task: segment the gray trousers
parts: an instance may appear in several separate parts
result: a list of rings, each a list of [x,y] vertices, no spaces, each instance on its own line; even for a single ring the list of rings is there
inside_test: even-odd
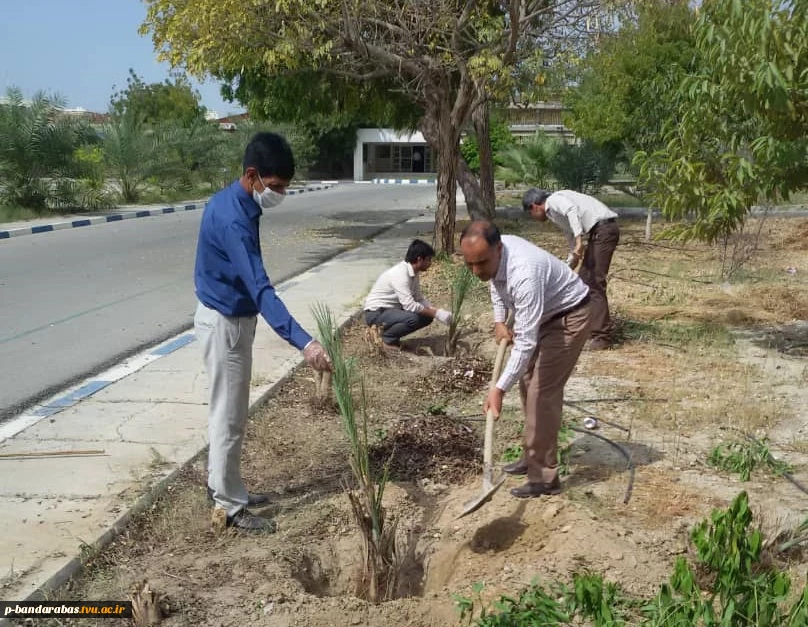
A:
[[[199,303],[194,318],[195,333],[202,349],[209,380],[210,394],[208,428],[209,438],[208,473],[208,487],[212,490],[215,503],[232,516],[248,504],[248,492],[242,480],[240,468],[242,446],[248,416],[252,363],[252,350],[257,320],[256,316],[246,317],[228,317]]]
[[[431,324],[433,319],[424,315],[395,308],[390,308],[372,311],[364,311],[366,322],[369,326],[377,325],[382,327],[382,339],[385,344],[398,346],[401,338]]]

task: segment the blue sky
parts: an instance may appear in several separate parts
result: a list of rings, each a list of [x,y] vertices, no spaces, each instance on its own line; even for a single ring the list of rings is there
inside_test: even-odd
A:
[[[145,16],[145,4],[139,0],[3,0],[0,16],[0,90],[4,96],[7,87],[14,86],[21,88],[25,97],[30,97],[38,90],[59,94],[65,98],[69,107],[82,107],[89,110],[103,112],[107,110],[110,96],[116,88],[124,87],[130,67],[147,82],[157,82],[169,77],[169,66],[157,62],[150,37],[141,37],[137,31]],[[243,110],[237,103],[224,103],[215,82],[209,81],[202,84],[193,82],[202,97],[202,104],[220,115]]]

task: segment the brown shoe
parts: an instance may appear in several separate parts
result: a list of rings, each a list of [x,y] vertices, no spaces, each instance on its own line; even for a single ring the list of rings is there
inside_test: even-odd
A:
[[[511,475],[520,476],[527,474],[527,463],[523,460],[520,459],[515,462],[506,465],[502,468],[503,472]]]
[[[531,498],[546,495],[555,495],[561,493],[561,487],[559,479],[557,478],[550,483],[529,482],[521,486],[514,488],[510,491],[512,495],[518,498]]]

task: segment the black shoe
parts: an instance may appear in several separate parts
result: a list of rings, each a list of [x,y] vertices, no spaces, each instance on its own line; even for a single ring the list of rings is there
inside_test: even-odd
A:
[[[501,469],[507,474],[519,476],[527,474],[527,464],[524,460],[520,460],[506,465]]]
[[[246,509],[242,509],[233,516],[227,516],[226,523],[226,527],[249,533],[274,533],[277,529],[277,524],[272,520],[254,515]]]
[[[270,503],[271,501],[270,495],[261,493],[248,493],[248,506],[255,506],[264,505]],[[207,489],[207,497],[210,502],[214,502],[213,494],[213,490],[209,487]]]
[[[510,491],[512,495],[518,498],[531,498],[546,495],[555,495],[561,493],[561,487],[559,479],[557,478],[550,483],[528,482],[521,486],[514,488]]]

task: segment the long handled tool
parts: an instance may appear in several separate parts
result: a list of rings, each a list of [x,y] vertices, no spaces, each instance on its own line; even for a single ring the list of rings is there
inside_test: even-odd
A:
[[[492,459],[494,415],[490,408],[486,414],[486,418],[484,442],[483,471],[482,489],[480,495],[465,503],[463,511],[459,518],[475,511],[490,500],[493,495],[503,484],[506,478],[505,474],[501,473],[497,480],[493,481],[493,468]],[[508,342],[504,339],[499,343],[491,379],[490,386],[494,387],[500,375]]]

